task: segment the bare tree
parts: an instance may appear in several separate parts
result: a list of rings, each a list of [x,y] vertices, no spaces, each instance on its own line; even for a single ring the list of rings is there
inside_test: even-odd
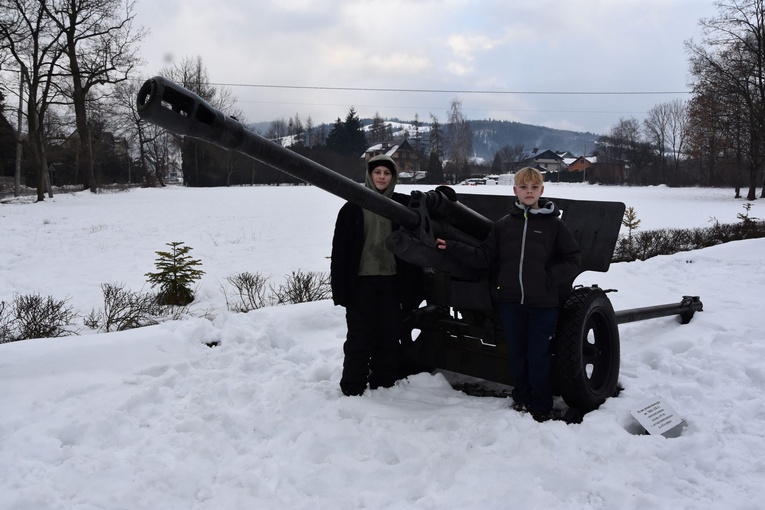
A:
[[[147,32],[142,29],[133,30],[134,12],[134,2],[130,0],[49,0],[40,2],[54,27],[63,34],[64,51],[68,58],[68,67],[64,72],[69,83],[64,86],[65,94],[70,98],[74,111],[79,142],[77,163],[81,174],[86,177],[87,187],[93,192],[97,192],[98,186],[94,174],[93,147],[90,127],[88,123],[88,102],[96,102],[100,99],[92,95],[96,87],[125,81],[139,61],[136,55],[137,45]]]
[[[688,152],[697,164],[699,181],[702,185],[715,186],[721,184],[718,180],[719,174],[717,167],[720,153],[726,145],[724,129],[718,121],[723,113],[717,108],[721,105],[710,94],[697,94],[688,102]]]
[[[165,177],[170,167],[173,156],[173,152],[171,149],[173,138],[171,134],[164,130],[155,127],[151,127],[143,131],[144,137],[142,141],[142,156],[145,170],[147,170],[147,180],[151,182],[150,176],[155,180],[157,185],[161,187],[165,187]],[[150,174],[148,173],[149,169],[154,171]]]
[[[232,93],[230,89],[223,87],[217,87],[211,84],[206,68],[203,63],[201,57],[199,56],[193,58],[184,58],[168,67],[160,71],[160,74],[173,81],[177,82],[185,88],[196,94],[216,108],[231,115],[236,115],[232,112],[236,103],[236,98]]]
[[[429,141],[429,152],[434,152],[438,155],[439,159],[444,155],[444,137],[442,127],[436,115],[430,113],[431,123]]]
[[[37,201],[44,201],[45,189],[49,187],[46,182],[48,167],[45,149],[45,117],[57,97],[57,71],[60,60],[63,55],[62,33],[53,27],[46,13],[45,2],[34,0],[10,0],[5,2],[0,12],[0,60],[7,60],[19,66],[21,79],[25,86],[27,96],[25,105],[30,156],[37,177]]]
[[[411,123],[412,128],[411,139],[410,137],[412,146],[419,158],[421,158],[423,153],[423,138],[422,127],[423,123],[420,121],[419,114],[416,113],[412,122]]]
[[[514,172],[518,170],[522,162],[531,156],[530,152],[524,148],[523,144],[516,144],[512,146],[506,143],[498,152],[502,165],[503,171]]]
[[[460,100],[455,98],[451,103],[449,114],[448,126],[449,130],[449,155],[451,159],[457,167],[457,172],[464,177],[468,177],[468,162],[473,153],[472,138],[472,133],[469,124],[462,114],[462,104]]]
[[[387,133],[385,124],[384,119],[380,116],[379,112],[376,112],[372,120],[372,123],[368,132],[368,144],[373,145],[380,143],[385,142]]]
[[[282,118],[273,120],[269,125],[269,129],[266,133],[266,137],[270,140],[276,142],[280,144],[282,139],[288,136],[288,123],[285,119]]]
[[[667,140],[669,127],[669,103],[661,103],[653,107],[649,110],[646,118],[643,123],[645,135],[649,143],[654,149],[658,162],[659,182],[666,185],[667,151]]]
[[[668,109],[669,117],[667,142],[668,148],[673,157],[674,169],[676,175],[679,171],[681,162],[683,158],[688,135],[688,119],[687,102],[678,99],[670,101]]]
[[[162,70],[160,74],[193,92],[216,108],[235,118],[243,118],[241,111],[233,109],[237,99],[228,88],[212,86],[201,57],[192,58],[186,58]],[[229,160],[226,151],[206,142],[191,138],[184,138],[172,135],[181,149],[184,184],[196,186],[225,184],[219,169],[224,168]]]
[[[173,159],[173,153],[171,149],[173,142],[173,138],[161,128],[152,123],[144,122],[137,113],[136,99],[140,85],[144,80],[136,81],[129,81],[118,84],[112,97],[115,112],[112,116],[116,132],[131,142],[131,147],[138,152],[138,159],[140,163],[140,169],[144,172],[142,179],[152,176],[160,186],[164,186],[164,173],[168,165]],[[135,175],[130,174],[127,182],[134,182]]]
[[[290,119],[290,129],[289,129],[291,140],[291,146],[296,147],[304,147],[305,145],[306,132],[298,113],[296,113],[294,117]]]
[[[749,169],[747,200],[755,200],[759,173],[765,161],[763,146],[765,142],[765,0],[720,0],[715,4],[719,12],[714,18],[702,19],[700,23],[704,36],[701,44],[696,44],[691,41],[685,45],[689,52],[695,90],[699,90],[698,84],[713,83],[721,99],[726,96],[730,97],[726,102],[742,105],[748,139],[745,154]]]
[[[644,123],[644,131],[648,142],[654,147],[659,165],[659,181],[667,184],[671,180],[667,174],[670,160],[672,161],[674,170],[672,178],[676,180],[679,176],[680,164],[687,136],[688,122],[688,116],[685,101],[676,99],[669,102],[659,104],[650,109]]]
[[[649,145],[641,139],[640,123],[632,116],[631,118],[621,118],[612,128],[608,135],[600,137],[598,143],[598,162],[611,166],[618,166],[626,168],[626,182],[633,184],[647,184],[647,177],[643,172],[649,165],[651,157]]]
[[[144,126],[137,115],[136,102],[139,86],[143,79],[135,81],[129,81],[121,83],[115,86],[113,95],[111,96],[112,124],[115,134],[126,140],[128,144],[128,150],[131,160],[134,158],[129,153],[134,149],[139,147],[139,141],[141,138],[140,131]],[[127,180],[129,184],[133,182],[132,168],[130,168]]]
[[[309,116],[306,121],[305,130],[305,146],[309,148],[313,147],[315,143],[314,142],[313,133],[314,127],[313,122],[311,117]]]

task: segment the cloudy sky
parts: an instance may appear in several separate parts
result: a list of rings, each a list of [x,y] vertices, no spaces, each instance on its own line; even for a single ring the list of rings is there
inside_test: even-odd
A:
[[[644,118],[645,112],[657,104],[688,96],[688,67],[684,41],[701,39],[699,19],[715,15],[713,0],[389,0],[163,0],[137,0],[137,22],[151,31],[142,44],[143,72],[147,78],[174,61],[200,56],[213,83],[228,84],[247,120],[254,123],[299,115],[304,124],[309,116],[314,124],[344,118],[352,105],[362,117],[382,116],[411,120],[417,114],[425,122],[433,114],[444,123],[451,101],[460,99],[464,115],[470,119],[498,119],[604,134],[622,117]]]

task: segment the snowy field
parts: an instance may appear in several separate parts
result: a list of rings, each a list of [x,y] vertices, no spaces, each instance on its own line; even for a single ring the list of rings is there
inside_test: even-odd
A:
[[[339,391],[345,313],[329,301],[265,308],[241,315],[227,311],[221,286],[228,275],[257,271],[278,285],[292,271],[328,271],[332,231],[341,200],[313,187],[276,187],[193,189],[174,187],[112,194],[62,194],[38,204],[10,202],[0,203],[0,301],[31,292],[66,300],[81,315],[103,306],[100,284],[117,282],[134,291],[149,291],[144,274],[154,270],[155,252],[175,240],[190,246],[206,275],[198,282],[192,317],[137,330],[106,334],[89,331],[78,321],[79,336],[0,344],[0,510],[81,509],[597,509],[761,509],[765,500],[765,339],[762,329],[765,239],[745,241],[638,262],[616,264],[606,273],[583,273],[576,282],[620,290],[609,295],[616,309],[678,302],[683,295],[700,295],[705,308],[686,326],[673,317],[621,325],[623,392],[573,426],[558,421],[541,424],[508,409],[508,400],[468,396],[452,389],[442,375],[421,374],[361,397],[344,398]],[[610,187],[552,183],[545,196],[620,201],[636,209],[642,229],[709,226],[711,218],[733,224],[744,203],[729,190]],[[641,402],[659,396],[686,420],[679,438],[645,435],[629,411]],[[512,194],[511,187],[459,187],[458,192]],[[750,215],[765,218],[765,203],[755,201]]]

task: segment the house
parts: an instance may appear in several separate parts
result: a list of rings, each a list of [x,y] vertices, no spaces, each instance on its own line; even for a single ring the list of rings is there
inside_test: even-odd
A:
[[[597,156],[584,157],[586,156],[581,156],[574,159],[563,160],[567,162],[567,170],[570,172],[578,171],[582,172],[586,172],[592,170],[595,166],[597,162]]]
[[[588,170],[587,177],[589,180],[605,184],[623,184],[628,171],[627,167],[623,161],[611,161],[609,162],[596,162],[591,170]]]
[[[523,161],[521,166],[529,166],[537,169],[543,172],[557,172],[564,171],[568,168],[563,158],[569,158],[574,155],[567,151],[558,153],[551,150],[546,150],[538,153],[536,148],[534,154],[530,157]]]
[[[396,164],[399,171],[399,177],[403,180],[408,177],[413,180],[409,182],[415,182],[423,177],[425,172],[420,172],[419,163],[416,152],[406,140],[397,144],[386,142],[379,143],[368,148],[363,155],[364,165],[373,157],[384,154],[390,156]]]

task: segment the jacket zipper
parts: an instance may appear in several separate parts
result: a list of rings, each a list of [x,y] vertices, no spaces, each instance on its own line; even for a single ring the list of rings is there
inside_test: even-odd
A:
[[[525,304],[525,292],[523,280],[523,269],[525,258],[525,249],[527,233],[528,219],[528,209],[524,209],[524,224],[522,236],[521,251],[518,276],[521,294],[520,304]]]

